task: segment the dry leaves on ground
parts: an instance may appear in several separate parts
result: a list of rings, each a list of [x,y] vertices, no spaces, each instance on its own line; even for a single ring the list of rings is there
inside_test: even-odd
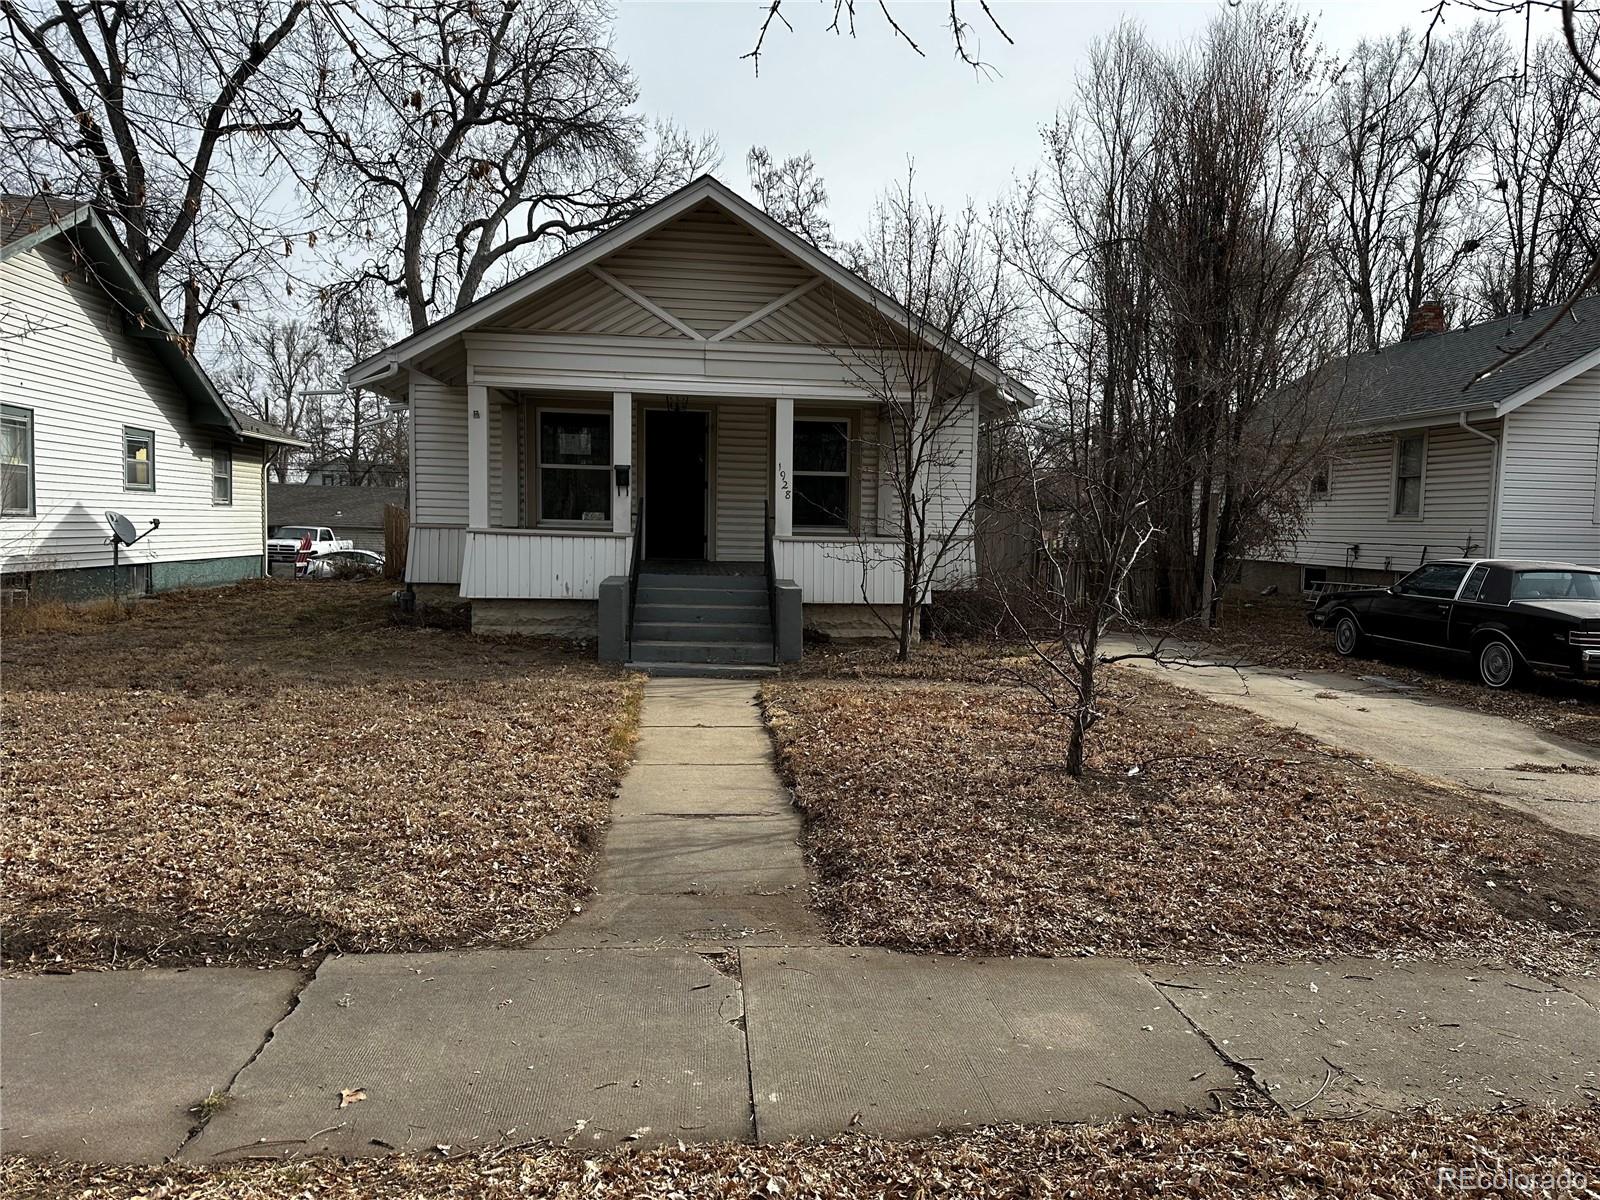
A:
[[[800,1200],[958,1196],[982,1199],[1065,1196],[1101,1200],[1131,1196],[1330,1198],[1408,1200],[1456,1193],[1465,1178],[1474,1191],[1527,1196],[1577,1195],[1600,1180],[1600,1109],[1535,1109],[1506,1114],[1412,1115],[1390,1122],[1359,1125],[1260,1116],[1196,1121],[1149,1120],[1102,1126],[1000,1127],[895,1143],[863,1135],[777,1146],[709,1144],[585,1154],[559,1147],[465,1155],[222,1165],[98,1166],[13,1158],[0,1163],[0,1191],[17,1198],[72,1196],[80,1200],[264,1200],[314,1196],[322,1200],[496,1198],[755,1197]]]
[[[141,606],[132,620],[109,628],[7,637],[4,652],[5,746],[0,752],[0,848],[8,884],[0,908],[13,965],[81,965],[278,960],[328,945],[347,951],[445,948],[526,940],[556,927],[586,890],[596,841],[627,757],[638,685],[551,645],[403,628],[388,622],[382,585],[266,583],[172,597]]]
[[[782,766],[808,819],[805,843],[818,876],[814,894],[839,941],[909,949],[985,954],[1092,954],[1189,959],[1468,954],[1538,968],[1594,966],[1600,911],[1590,845],[1513,814],[1489,811],[1153,679],[1116,670],[1105,672],[1104,719],[1090,742],[1089,774],[1077,781],[1062,772],[1065,722],[1022,690],[969,684],[816,682],[768,684],[764,695]]]

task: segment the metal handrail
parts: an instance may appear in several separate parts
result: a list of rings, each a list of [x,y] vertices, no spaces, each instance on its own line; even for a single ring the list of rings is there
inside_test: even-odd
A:
[[[777,658],[778,634],[778,614],[774,544],[775,528],[771,500],[763,500],[764,512],[764,560],[768,597],[770,626],[775,662]]]
[[[629,573],[628,607],[625,634],[629,657],[632,656],[632,639],[636,601],[642,556],[645,498],[641,495],[635,517],[634,538],[631,554]]]

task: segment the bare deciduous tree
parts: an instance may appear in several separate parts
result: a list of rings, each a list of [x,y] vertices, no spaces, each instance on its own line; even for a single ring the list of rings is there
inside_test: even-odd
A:
[[[752,146],[747,154],[746,165],[752,187],[762,208],[771,216],[818,248],[833,254],[837,248],[826,211],[828,198],[825,185],[809,152],[778,161],[774,159],[765,146]]]
[[[695,142],[667,125],[651,128],[632,109],[637,93],[631,73],[611,48],[608,11],[590,0],[525,4],[510,0],[382,0],[369,6],[320,9],[300,71],[307,134],[316,149],[315,192],[338,231],[362,248],[360,265],[344,282],[362,289],[376,284],[387,301],[398,301],[412,331],[470,302],[485,284],[633,215],[703,169],[715,155],[710,142]]]
[[[327,348],[316,326],[295,317],[240,328],[222,355],[217,380],[231,406],[249,416],[275,425],[296,437],[309,438],[318,400],[306,394],[324,386],[330,370]],[[272,467],[279,483],[287,480],[291,464],[289,453],[275,455]]]
[[[863,245],[860,272],[890,301],[857,318],[842,313],[840,326],[853,325],[852,333],[839,339],[848,349],[834,350],[857,390],[872,400],[878,430],[863,447],[876,461],[880,485],[876,529],[856,527],[865,601],[869,571],[889,552],[898,560],[901,582],[898,612],[893,621],[871,608],[896,639],[900,660],[906,660],[918,635],[920,613],[935,588],[970,578],[975,550],[973,515],[980,498],[960,482],[974,474],[973,450],[987,392],[991,409],[1004,402],[970,350],[999,361],[1006,350],[1005,334],[1014,315],[1014,297],[982,223],[970,208],[954,219],[914,195],[914,175],[880,202]],[[892,540],[892,550],[872,539],[875,532]]]
[[[269,140],[296,127],[299,116],[284,99],[276,67],[310,0],[223,0],[203,5],[130,4],[109,0],[44,5],[2,0],[10,51],[0,62],[0,102],[9,161],[2,175],[6,191],[43,192],[94,200],[110,215],[146,287],[156,296],[177,294],[178,329],[191,347],[205,318],[260,284],[261,270],[283,233],[261,183],[263,164],[274,159]]]

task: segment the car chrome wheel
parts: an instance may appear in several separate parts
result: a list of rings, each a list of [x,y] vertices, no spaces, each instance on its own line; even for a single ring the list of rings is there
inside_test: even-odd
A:
[[[1515,675],[1516,664],[1514,653],[1509,645],[1503,641],[1495,640],[1486,643],[1479,651],[1478,664],[1480,677],[1483,683],[1492,688],[1504,688],[1511,683]]]
[[[1359,628],[1353,618],[1347,615],[1340,618],[1335,627],[1334,636],[1335,649],[1341,656],[1350,656],[1356,653],[1360,645],[1361,637]]]

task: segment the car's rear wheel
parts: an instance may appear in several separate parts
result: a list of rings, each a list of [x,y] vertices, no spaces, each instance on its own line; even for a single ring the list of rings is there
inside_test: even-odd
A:
[[[1358,653],[1361,648],[1363,640],[1359,626],[1352,615],[1342,614],[1336,622],[1334,628],[1334,643],[1336,651],[1342,656],[1349,657]]]
[[[1479,648],[1477,658],[1478,675],[1483,684],[1494,689],[1502,689],[1510,686],[1516,679],[1518,665],[1514,649],[1506,641],[1496,638],[1484,642]]]

